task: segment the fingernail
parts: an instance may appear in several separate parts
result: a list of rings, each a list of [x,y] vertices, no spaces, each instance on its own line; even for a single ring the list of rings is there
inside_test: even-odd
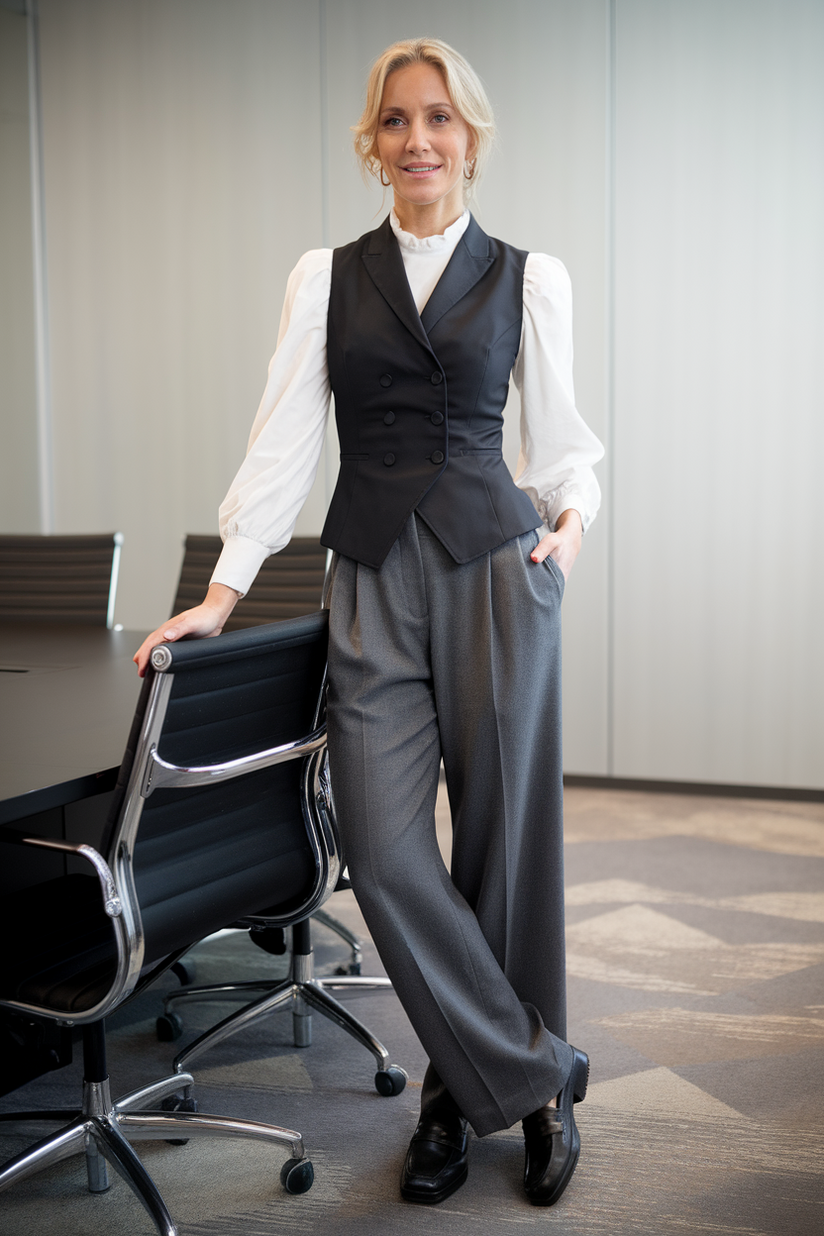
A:
[[[164,632],[164,639],[172,640],[176,637],[172,630]]]
[[[538,557],[534,554],[532,554],[531,557],[532,561],[537,563],[539,561]]]

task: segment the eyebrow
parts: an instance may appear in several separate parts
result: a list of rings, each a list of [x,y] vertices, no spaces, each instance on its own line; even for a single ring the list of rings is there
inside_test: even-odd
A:
[[[447,102],[437,102],[425,105],[425,110],[438,109],[452,109],[454,104]],[[387,107],[381,109],[380,115],[389,114],[404,114],[407,109],[400,107]]]

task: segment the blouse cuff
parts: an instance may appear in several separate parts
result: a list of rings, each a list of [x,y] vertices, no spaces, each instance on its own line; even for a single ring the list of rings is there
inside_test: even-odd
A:
[[[219,583],[229,587],[243,595],[248,592],[264,561],[271,554],[268,547],[247,537],[233,536],[227,538],[209,583]]]
[[[582,526],[582,533],[585,534],[594,517],[597,507],[593,511],[592,504],[578,488],[565,483],[544,498],[539,498],[536,504],[539,515],[544,523],[551,531],[555,531],[558,518],[566,509],[575,509],[579,514]]]

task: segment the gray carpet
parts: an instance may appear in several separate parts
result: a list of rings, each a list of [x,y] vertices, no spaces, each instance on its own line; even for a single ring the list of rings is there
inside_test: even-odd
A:
[[[411,1076],[407,1089],[398,1098],[380,1098],[372,1086],[373,1060],[347,1036],[315,1015],[313,1047],[299,1050],[291,1045],[289,1015],[283,1013],[221,1045],[194,1065],[200,1109],[273,1121],[303,1132],[317,1181],[307,1195],[289,1198],[278,1185],[282,1157],[255,1143],[191,1141],[185,1148],[150,1142],[137,1145],[186,1236],[462,1236],[549,1229],[565,1236],[689,1236],[819,1236],[824,1230],[824,1140],[820,1119],[824,1069],[824,806],[576,789],[566,798],[570,1039],[592,1056],[589,1098],[577,1110],[583,1148],[577,1173],[559,1205],[548,1210],[533,1209],[520,1194],[521,1140],[517,1128],[473,1144],[468,1184],[439,1208],[414,1207],[399,1201],[397,1180],[417,1105],[425,1058],[393,993],[346,996]],[[136,1236],[153,1231],[150,1220],[119,1178],[102,1197],[86,1193],[82,1161],[73,1159],[0,1195],[0,1231],[6,1236]],[[174,1050],[153,1036],[159,998],[150,991],[111,1020],[110,1067],[117,1094],[166,1073]],[[257,975],[272,963],[240,936],[225,936],[199,946],[199,981]],[[75,1064],[0,1100],[3,1110],[76,1103],[81,1069]],[[333,936],[316,929],[317,970],[330,972],[344,954]],[[36,1128],[0,1126],[1,1160],[40,1134]],[[216,1005],[187,1006],[186,1037],[223,1015]],[[338,894],[327,907],[354,926],[360,919],[351,894]],[[380,969],[373,948],[367,947],[365,970]],[[441,809],[443,840],[449,824]]]

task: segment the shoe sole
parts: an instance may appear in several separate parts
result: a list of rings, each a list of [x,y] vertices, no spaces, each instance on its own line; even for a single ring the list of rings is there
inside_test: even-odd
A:
[[[573,1079],[573,1102],[578,1103],[585,1099],[588,1087],[590,1068],[589,1058],[585,1053],[576,1051],[573,1066],[574,1074]]]

